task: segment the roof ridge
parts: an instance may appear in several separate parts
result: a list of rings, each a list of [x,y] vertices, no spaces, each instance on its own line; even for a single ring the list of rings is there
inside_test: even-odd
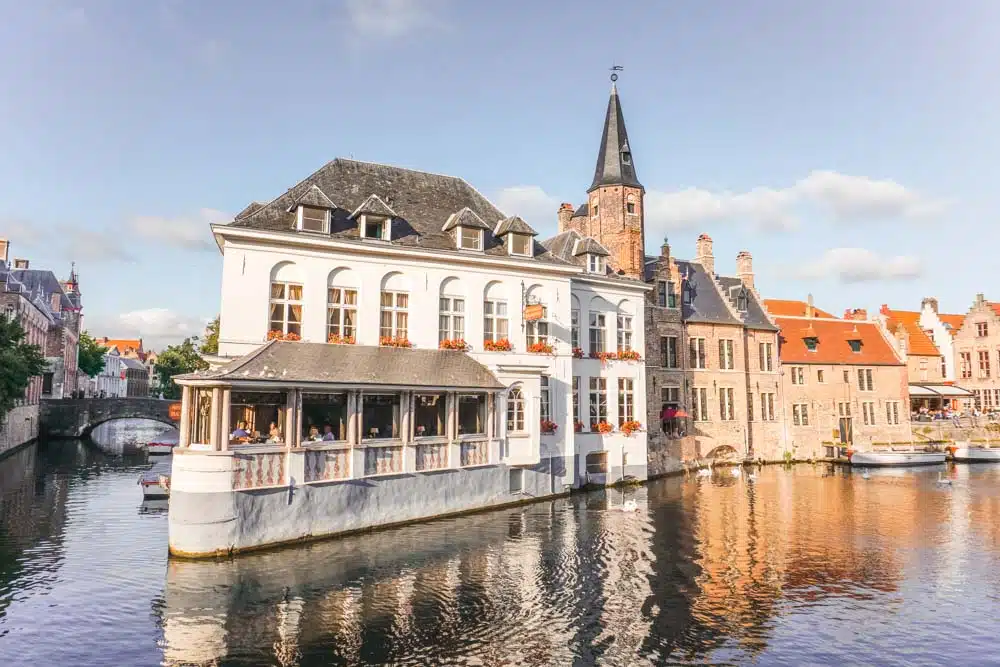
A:
[[[235,365],[230,368],[230,364],[220,367],[219,370],[223,375],[237,371],[258,357],[267,349],[279,342],[277,339],[272,339],[246,355],[234,361]]]

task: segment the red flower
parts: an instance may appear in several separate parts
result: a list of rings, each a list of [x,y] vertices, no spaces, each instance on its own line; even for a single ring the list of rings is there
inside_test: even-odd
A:
[[[641,360],[641,356],[638,351],[629,349],[630,350],[622,350],[618,351],[617,356],[618,360],[629,361],[637,361]]]
[[[511,351],[513,348],[511,342],[506,338],[495,340],[484,340],[484,350],[489,351]]]
[[[545,342],[540,341],[532,344],[528,346],[527,351],[531,353],[542,354],[552,354],[554,350],[553,346]]]
[[[572,350],[572,356],[577,359],[581,359],[584,357],[584,353],[583,349],[575,346]]]
[[[409,348],[413,346],[407,338],[403,337],[382,336],[379,341],[379,345],[382,346],[402,348]]]
[[[469,346],[464,339],[446,339],[439,342],[439,349],[446,350],[456,350],[463,351],[469,349]]]
[[[635,432],[641,430],[642,426],[640,422],[633,420],[624,422],[619,429],[627,436],[631,436]]]
[[[544,434],[553,434],[557,431],[558,426],[553,420],[542,419],[540,424],[541,428],[541,432]]]
[[[613,431],[613,426],[609,423],[605,421],[602,421],[591,425],[591,430],[595,431],[601,434],[605,434],[609,433]]]
[[[343,336],[335,334],[330,334],[328,337],[328,343],[333,344],[341,344],[352,345],[356,342],[354,336]]]
[[[606,363],[609,360],[614,360],[618,358],[617,353],[613,352],[599,352],[595,353],[594,352],[590,353],[590,358],[599,359],[602,363]]]

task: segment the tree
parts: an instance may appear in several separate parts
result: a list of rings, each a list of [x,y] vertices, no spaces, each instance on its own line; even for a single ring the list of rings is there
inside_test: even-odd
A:
[[[208,365],[200,356],[196,345],[198,338],[192,337],[184,340],[181,344],[169,346],[159,354],[155,368],[161,390],[165,399],[177,399],[181,397],[180,387],[173,382],[172,378],[177,375],[207,369]]]
[[[25,339],[25,332],[18,321],[0,317],[0,424],[17,401],[23,398],[31,378],[43,374],[48,366],[39,346],[26,344]]]
[[[86,330],[80,335],[79,344],[78,368],[89,377],[94,377],[100,373],[104,368],[104,356],[108,349],[100,345],[97,342]]]
[[[218,316],[207,325],[204,334],[204,338],[199,349],[202,354],[206,354],[213,355],[218,354],[219,332],[220,324],[220,316]]]

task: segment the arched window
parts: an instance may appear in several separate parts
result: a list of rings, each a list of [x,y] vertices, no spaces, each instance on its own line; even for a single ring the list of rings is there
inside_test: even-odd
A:
[[[465,331],[465,310],[464,306],[465,300],[461,290],[461,285],[457,278],[450,278],[442,283],[439,301],[439,343],[447,340],[456,341],[464,341]]]
[[[302,313],[302,292],[303,288],[301,279],[294,264],[287,262],[278,265],[273,269],[271,275],[269,305],[269,337],[292,335],[301,337]]]
[[[380,309],[380,340],[395,339],[407,340],[408,336],[408,292],[407,285],[402,275],[398,273],[393,273],[386,276],[382,282]]]
[[[488,285],[484,295],[484,341],[497,341],[509,338],[508,327],[509,323],[506,298],[501,283],[494,282]]]
[[[525,326],[526,346],[531,346],[537,344],[548,344],[548,335],[547,308],[544,304],[540,294],[541,290],[538,286],[530,288],[527,292],[527,304],[532,305],[542,305],[542,315],[540,319],[525,321]]]
[[[341,269],[331,273],[328,286],[328,333],[327,341],[354,343],[357,333],[357,315],[358,293],[357,286],[352,273],[347,269]]]
[[[519,386],[517,385],[511,387],[508,393],[507,406],[507,432],[523,432],[525,429],[525,404],[523,394]]]

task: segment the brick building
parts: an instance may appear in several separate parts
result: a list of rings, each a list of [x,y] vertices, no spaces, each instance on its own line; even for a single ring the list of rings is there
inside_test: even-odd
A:
[[[953,339],[954,361],[958,376],[956,382],[973,394],[972,405],[988,412],[1000,409],[1000,331],[1000,303],[986,301],[982,293],[976,295],[975,299]]]

